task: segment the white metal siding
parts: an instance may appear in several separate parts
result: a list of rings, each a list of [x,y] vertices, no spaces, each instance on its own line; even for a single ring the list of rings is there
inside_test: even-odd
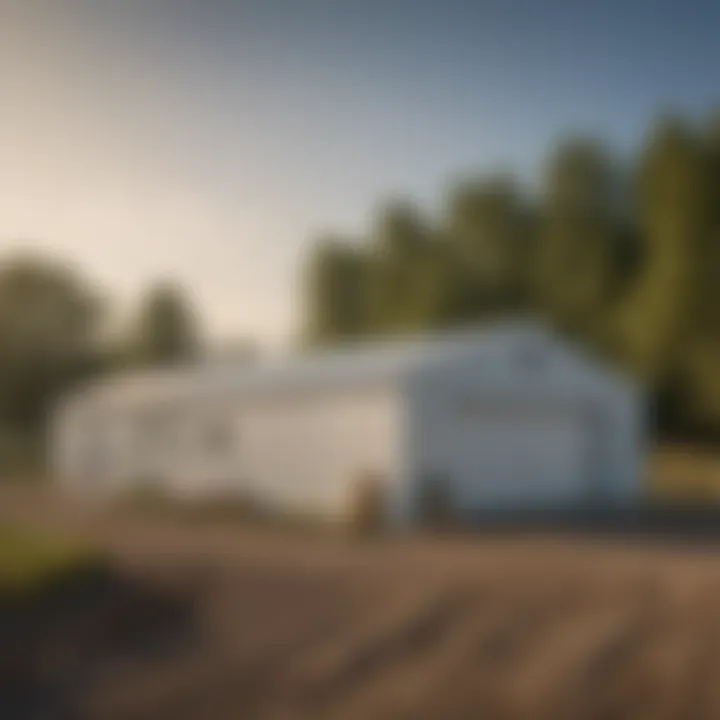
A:
[[[506,509],[558,508],[580,504],[601,505],[629,500],[637,487],[637,465],[640,454],[638,411],[641,405],[639,396],[624,382],[575,356],[562,345],[543,343],[535,353],[517,352],[518,348],[494,346],[493,351],[439,368],[411,386],[411,475],[414,481],[414,494],[425,477],[443,478],[460,513]],[[411,497],[405,512],[410,518],[416,510]]]
[[[250,496],[277,509],[330,516],[344,513],[354,480],[366,472],[386,477],[395,519],[412,519],[415,486],[425,473],[447,476],[462,510],[563,504],[590,499],[631,499],[638,490],[637,471],[642,452],[641,396],[628,384],[544,332],[500,332],[485,339],[402,345],[397,349],[351,350],[256,368],[201,369],[172,374],[163,383],[152,377],[129,378],[80,394],[74,407],[59,417],[57,467],[65,477],[85,474],[89,484],[121,488],[138,479],[160,479],[172,493],[201,496],[221,491]],[[144,431],[135,416],[170,408],[166,428],[157,435]],[[86,464],[86,449],[103,446],[107,427],[111,439],[102,474]],[[230,442],[219,449],[207,435],[216,423],[229,429]]]
[[[400,447],[402,427],[399,398],[390,386],[328,393],[285,394],[242,400],[237,404],[232,421],[235,439],[234,463],[224,470],[223,491],[259,500],[277,510],[339,517],[346,510],[353,483],[363,473],[372,472],[384,477],[391,486],[389,492],[394,492],[402,472]],[[198,475],[201,488],[207,480]]]
[[[419,481],[425,472],[442,478],[447,482],[455,506],[460,513],[488,510],[495,508],[553,506],[582,501],[588,491],[587,430],[579,410],[572,405],[547,402],[522,402],[510,395],[506,399],[496,397],[475,409],[448,405],[445,413],[426,419],[416,446],[418,454],[415,466]]]

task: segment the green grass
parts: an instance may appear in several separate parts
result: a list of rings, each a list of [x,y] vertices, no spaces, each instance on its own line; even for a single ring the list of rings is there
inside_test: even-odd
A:
[[[80,543],[46,533],[4,525],[0,525],[0,598],[24,597],[48,589],[72,577],[92,570],[100,566],[100,557],[96,552]]]

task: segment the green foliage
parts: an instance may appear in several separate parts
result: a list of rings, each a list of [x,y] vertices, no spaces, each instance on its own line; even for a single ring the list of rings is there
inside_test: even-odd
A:
[[[461,282],[466,287],[464,312],[471,316],[521,309],[528,304],[530,292],[530,266],[533,250],[530,215],[524,206],[518,189],[513,181],[505,177],[493,177],[460,183],[450,195],[445,231],[458,256],[457,264],[466,269]]]
[[[9,256],[0,262],[0,478],[35,476],[43,472],[45,436],[49,415],[59,398],[79,383],[97,375],[122,369],[130,364],[170,362],[194,356],[199,348],[191,311],[178,292],[169,286],[160,286],[149,294],[129,351],[119,352],[103,339],[103,303],[94,287],[71,267],[40,256],[23,254]]]
[[[101,559],[98,554],[81,544],[35,531],[30,531],[10,526],[0,525],[0,599],[22,598],[49,588],[75,574],[89,572],[101,566]]]
[[[658,413],[663,428],[714,428],[720,436],[720,114],[716,114],[702,131],[670,117],[653,124],[638,155],[619,163],[596,141],[574,137],[560,144],[548,160],[539,194],[532,198],[507,176],[481,177],[458,183],[449,194],[440,221],[431,223],[412,204],[388,203],[372,225],[365,244],[352,246],[353,275],[341,261],[325,262],[324,272],[308,282],[307,325],[323,328],[315,337],[325,343],[369,334],[396,333],[451,325],[520,312],[545,317],[562,331],[610,357],[646,383],[659,398]]]
[[[48,410],[60,394],[85,374],[92,364],[97,347],[97,334],[100,306],[97,296],[88,283],[66,267],[42,258],[27,256],[13,256],[0,265],[0,426],[16,434],[36,435],[41,432]]]
[[[198,333],[198,322],[181,288],[173,284],[161,283],[151,288],[144,299],[138,317],[134,335],[130,342],[131,359],[136,363],[144,366],[167,365],[194,360],[201,349]]]
[[[702,144],[699,150],[704,158],[703,176],[704,204],[698,211],[702,228],[697,235],[696,259],[693,270],[694,286],[689,300],[692,304],[691,324],[685,342],[688,348],[681,358],[685,392],[691,412],[703,424],[720,427],[720,115],[715,115],[709,124],[704,135],[700,140]]]
[[[430,299],[433,270],[431,257],[432,243],[430,231],[416,209],[407,203],[395,202],[387,205],[379,212],[372,231],[367,261],[367,284],[368,330],[377,333],[390,333],[410,331],[425,326],[426,318],[421,310],[434,302]]]
[[[614,184],[610,161],[603,150],[596,143],[574,140],[562,145],[551,159],[548,167],[540,216],[536,285],[539,305],[559,326],[571,334],[592,342],[602,333],[609,302],[609,291],[612,286],[618,234],[615,217]]]
[[[629,365],[644,376],[659,382],[677,372],[687,350],[700,306],[699,283],[704,261],[703,252],[708,230],[708,210],[705,162],[698,140],[690,130],[681,123],[667,120],[661,123],[650,133],[639,162],[637,184],[638,194],[637,213],[644,243],[644,263],[621,325]]]
[[[319,343],[361,335],[365,329],[367,316],[366,279],[366,263],[361,253],[357,251],[346,241],[332,237],[325,237],[316,246],[306,269],[306,285],[307,303],[310,308],[308,324],[305,328],[305,339],[312,343]]]

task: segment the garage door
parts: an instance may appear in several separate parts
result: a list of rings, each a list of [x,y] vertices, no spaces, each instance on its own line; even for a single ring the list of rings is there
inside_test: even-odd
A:
[[[447,446],[452,449],[448,458],[454,494],[462,508],[512,507],[556,505],[581,500],[587,489],[587,429],[580,414],[571,408],[545,408],[496,407],[490,410],[461,415],[451,430]]]

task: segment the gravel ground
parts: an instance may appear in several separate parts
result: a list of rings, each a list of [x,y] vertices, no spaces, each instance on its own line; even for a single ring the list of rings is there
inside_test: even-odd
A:
[[[0,520],[36,525],[88,539],[108,553],[108,572],[27,606],[0,609],[0,718],[13,718],[282,719],[512,719],[720,718],[720,542],[678,545],[618,537],[602,539],[547,533],[500,533],[459,537],[405,537],[359,542],[321,534],[259,527],[237,522],[195,522],[169,514],[151,515],[72,502],[47,492],[9,488],[0,491]]]

